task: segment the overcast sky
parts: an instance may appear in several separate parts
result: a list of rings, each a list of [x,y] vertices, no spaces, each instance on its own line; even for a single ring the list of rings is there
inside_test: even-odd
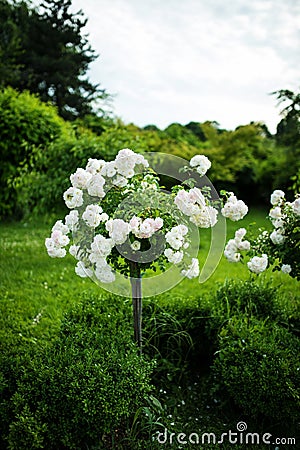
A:
[[[85,32],[89,34],[89,41],[100,57],[90,65],[89,77],[115,96],[113,103],[113,112],[127,123],[132,122],[140,126],[153,123],[163,129],[172,122],[186,123],[193,121],[217,120],[222,128],[231,129],[251,121],[264,121],[272,133],[280,119],[276,98],[268,94],[273,91],[287,88],[298,92],[300,85],[300,0],[73,0],[73,9],[82,9],[88,20]]]

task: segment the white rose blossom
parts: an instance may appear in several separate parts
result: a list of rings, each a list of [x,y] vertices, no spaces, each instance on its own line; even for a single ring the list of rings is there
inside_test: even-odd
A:
[[[274,190],[272,194],[271,195],[270,200],[271,204],[275,206],[281,204],[285,196],[285,193],[281,190]]]
[[[257,274],[261,273],[265,271],[268,265],[268,256],[265,254],[264,253],[261,257],[257,256],[254,256],[247,264],[248,267],[250,271]]]
[[[88,269],[82,261],[78,261],[78,262],[75,268],[75,273],[79,276],[83,278],[87,277],[91,277],[93,276],[93,272],[89,267]]]
[[[294,213],[295,214],[298,216],[300,216],[300,197],[296,198],[294,202],[291,203],[291,206]]]
[[[71,187],[65,191],[63,195],[66,205],[69,209],[73,209],[77,207],[79,207],[83,205],[83,193],[81,189],[73,187]]]
[[[129,234],[130,230],[129,224],[127,223],[122,219],[111,219],[106,222],[106,229],[109,233],[110,238],[112,238],[113,242],[118,245],[122,244],[126,241]]]
[[[282,245],[284,242],[286,238],[285,237],[280,231],[276,229],[270,234],[270,238],[272,242],[276,245]]]
[[[205,175],[208,170],[209,170],[211,166],[211,162],[210,161],[206,156],[202,155],[196,155],[190,159],[190,165],[191,167],[196,169],[196,170],[199,174],[201,176]]]
[[[92,175],[91,173],[81,168],[78,168],[75,173],[70,176],[70,180],[73,187],[81,189],[85,189],[89,180],[91,179]]]
[[[105,193],[104,189],[105,181],[104,177],[99,173],[97,173],[92,176],[92,178],[88,181],[87,186],[88,195],[102,198],[105,197]]]
[[[88,161],[86,168],[86,171],[94,175],[98,172],[100,172],[106,163],[104,160],[101,160],[89,158]]]
[[[69,230],[71,231],[75,231],[77,228],[78,223],[79,219],[79,215],[78,210],[71,210],[69,214],[65,216],[65,223]]]
[[[197,258],[192,258],[192,261],[189,267],[185,270],[185,269],[181,271],[181,274],[186,277],[190,279],[194,278],[198,276],[200,271],[199,270],[199,262]]]
[[[246,204],[241,200],[238,200],[235,195],[232,192],[231,194],[224,206],[221,210],[222,215],[226,218],[228,218],[233,221],[238,221],[242,219],[247,213],[248,212],[248,208]]]
[[[107,216],[104,212],[105,216],[104,217],[102,216],[103,208],[96,204],[92,204],[87,206],[83,214],[82,213],[82,217],[85,222],[89,227],[94,228],[98,227],[101,222],[106,219]]]
[[[281,271],[286,274],[289,274],[290,273],[292,269],[291,265],[287,264],[283,264],[281,268]]]

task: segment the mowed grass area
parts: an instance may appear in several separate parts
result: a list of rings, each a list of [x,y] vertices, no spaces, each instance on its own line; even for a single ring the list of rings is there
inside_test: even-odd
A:
[[[84,291],[90,293],[99,293],[101,288],[89,279],[83,279],[74,274],[75,260],[70,255],[62,259],[53,259],[48,256],[44,244],[45,238],[49,236],[52,225],[59,216],[50,221],[41,219],[32,222],[4,223],[0,225],[0,247],[1,251],[0,268],[1,319],[1,334],[4,339],[6,332],[21,333],[24,339],[36,339],[38,327],[38,337],[50,338],[59,326],[60,319],[68,307],[80,297]],[[241,263],[235,264],[227,262],[223,256],[220,262],[212,276],[204,284],[199,284],[198,280],[184,280],[172,289],[172,295],[168,295],[168,301],[181,297],[186,298],[190,296],[205,294],[211,295],[228,279],[247,279],[251,276],[245,264]],[[269,271],[259,276],[260,281],[264,283],[268,282],[282,290],[285,296],[295,298],[298,293],[297,282],[288,276],[281,273]],[[227,221],[227,239],[233,237],[236,229],[253,223],[253,231],[270,224],[266,218],[267,211],[262,209],[256,209],[251,211],[244,220],[236,223]],[[210,245],[210,230],[203,230],[201,234],[200,267],[206,258]],[[35,326],[35,317],[39,322],[39,327]]]

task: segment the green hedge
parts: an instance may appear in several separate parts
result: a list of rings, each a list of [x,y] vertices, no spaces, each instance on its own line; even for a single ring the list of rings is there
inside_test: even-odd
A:
[[[64,317],[59,334],[52,344],[43,348],[34,355],[28,355],[28,360],[24,361],[16,383],[17,387],[11,399],[12,408],[9,426],[5,433],[9,450],[16,450],[34,448],[58,449],[107,448],[120,442],[126,437],[136,410],[146,404],[151,391],[150,376],[153,365],[138,355],[132,336],[131,309],[122,299],[111,296],[84,298]]]
[[[220,333],[219,347],[213,368],[216,378],[222,389],[225,389],[226,398],[230,397],[243,413],[257,420],[264,418],[274,423],[281,422],[287,426],[291,426],[300,420],[300,362],[299,358],[300,352],[300,340],[294,334],[272,322],[268,322],[245,316],[232,318]]]

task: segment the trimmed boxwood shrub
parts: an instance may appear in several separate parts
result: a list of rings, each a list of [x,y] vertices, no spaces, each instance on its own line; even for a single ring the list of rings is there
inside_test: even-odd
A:
[[[18,387],[12,398],[14,419],[10,423],[7,438],[9,450],[33,448],[61,449],[110,448],[112,441],[115,445],[125,437],[136,410],[145,404],[151,390],[150,375],[153,365],[138,355],[137,349],[132,339],[131,309],[122,299],[111,296],[90,299],[85,298],[70,311],[63,319],[60,332],[54,343],[35,356],[29,364],[24,365],[22,374],[17,383]]]
[[[227,398],[231,398],[238,407],[242,409],[243,413],[257,419],[263,418],[281,422],[290,425],[300,420],[300,342],[298,338],[286,329],[273,322],[259,320],[254,317],[250,318],[244,315],[239,317],[232,317],[221,331],[219,338],[219,348],[213,366],[215,377]]]

